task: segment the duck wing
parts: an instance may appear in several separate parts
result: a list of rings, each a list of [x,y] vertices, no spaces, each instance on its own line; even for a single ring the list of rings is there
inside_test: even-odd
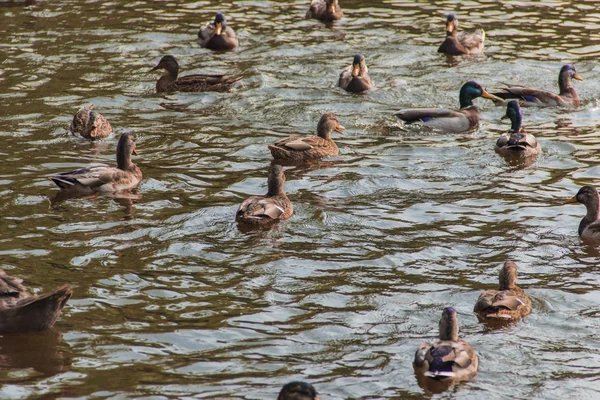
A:
[[[168,91],[175,90],[185,92],[216,91],[229,91],[234,84],[243,78],[242,76],[215,74],[196,74],[194,75],[189,75],[181,77],[169,85]]]
[[[479,29],[471,33],[467,32],[458,32],[457,38],[464,48],[467,49],[469,54],[474,54],[482,52],[483,50],[485,36],[485,32],[481,29]]]
[[[58,174],[49,178],[51,180],[58,186],[63,189],[69,189],[77,186],[91,188],[96,188],[117,179],[122,178],[122,174],[127,174],[123,171],[105,164],[98,164],[76,170]]]
[[[522,86],[513,86],[511,87],[504,88],[497,92],[493,92],[492,94],[502,99],[508,100],[511,99],[516,99],[522,101],[521,105],[528,106],[532,106],[557,105],[564,104],[564,101],[560,95],[547,91],[543,90],[530,88]],[[494,102],[498,104],[503,104],[505,103]]]
[[[7,275],[4,270],[0,270],[0,307],[5,307],[14,305],[20,300],[29,296],[30,296],[30,293],[24,285],[22,285],[22,279],[17,278]]]
[[[198,33],[198,41],[200,42],[201,46],[205,47],[207,42],[214,36],[214,22],[210,22],[201,27]]]

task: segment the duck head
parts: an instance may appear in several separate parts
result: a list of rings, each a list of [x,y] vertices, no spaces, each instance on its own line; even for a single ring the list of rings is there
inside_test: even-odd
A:
[[[590,186],[583,186],[578,192],[575,196],[565,202],[565,204],[580,203],[584,204],[586,206],[588,213],[597,213],[598,211],[599,198],[598,191],[594,187]]]
[[[354,77],[362,75],[363,73],[367,71],[367,68],[365,58],[362,54],[356,54],[354,57],[353,61],[352,70],[352,76]]]
[[[443,310],[442,316],[439,322],[439,330],[440,340],[449,340],[454,341],[458,340],[458,334],[459,330],[458,319],[456,310],[452,307],[448,307]]]
[[[331,14],[335,13],[337,5],[338,5],[338,0],[326,0],[327,9],[330,14]]]
[[[215,17],[214,22],[214,33],[217,35],[221,35],[224,30],[226,30],[226,23],[224,14],[222,12],[218,12]]]
[[[314,387],[310,384],[306,382],[296,381],[284,385],[279,394],[278,400],[319,400],[317,397],[317,393]]]
[[[173,55],[167,55],[162,57],[158,64],[153,68],[152,67],[151,72],[160,69],[165,69],[168,73],[177,77],[179,70],[179,66],[177,61]]]
[[[501,119],[510,119],[511,123],[511,127],[510,132],[517,132],[521,129],[522,119],[522,111],[518,101],[514,100],[508,101],[506,113]]]
[[[493,100],[497,101],[501,101],[503,100],[489,93],[478,83],[474,81],[469,81],[462,86],[460,90],[459,98],[460,102],[460,109],[474,105],[472,100],[478,97],[482,97]]]
[[[136,148],[135,140],[133,134],[129,133],[124,133],[120,138],[117,147],[117,167],[123,170],[127,169],[131,163],[131,154],[138,155]]]
[[[452,13],[447,15],[446,26],[446,33],[447,35],[451,35],[456,32],[456,31],[458,27],[458,21],[455,16],[456,15]]]
[[[331,131],[335,131],[341,134],[343,134],[344,127],[340,125],[336,115],[333,113],[325,113],[321,118],[318,123],[317,130],[317,135],[322,138],[329,139]]]

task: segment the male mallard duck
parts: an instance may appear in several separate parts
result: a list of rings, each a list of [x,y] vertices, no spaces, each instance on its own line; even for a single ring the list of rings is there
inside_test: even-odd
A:
[[[107,137],[112,132],[112,128],[111,126],[104,116],[92,110],[93,106],[91,103],[89,106],[84,106],[75,114],[70,126],[70,131],[74,134],[78,133],[84,138],[93,140]]]
[[[522,86],[514,86],[501,89],[502,91],[491,93],[502,100],[494,102],[498,105],[505,104],[504,100],[514,99],[519,100],[521,106],[548,106],[571,107],[576,107],[580,106],[580,101],[576,91],[572,84],[572,79],[583,80],[572,65],[566,64],[560,70],[558,79],[559,91],[559,95],[546,90],[534,89]]]
[[[502,156],[509,157],[523,158],[538,155],[541,151],[541,146],[534,136],[525,132],[521,126],[522,122],[522,112],[517,100],[513,100],[508,103],[506,113],[501,119],[509,118],[511,121],[511,127],[508,133],[502,134],[495,144],[495,151]]]
[[[317,397],[317,393],[314,387],[310,384],[306,382],[295,381],[284,385],[279,394],[277,400],[319,400]]]
[[[339,79],[338,86],[349,92],[358,93],[365,91],[373,87],[374,85],[369,75],[364,56],[361,54],[356,54],[354,57],[353,64],[345,68],[341,73]]]
[[[494,100],[498,100],[496,97],[488,93],[481,85],[474,81],[469,81],[462,86],[459,96],[460,104],[460,110],[456,111],[442,108],[407,109],[398,111],[395,115],[407,124],[417,123],[451,133],[457,133],[467,131],[477,126],[480,120],[480,116],[477,107],[473,105],[473,99],[480,97]]]
[[[137,155],[136,146],[133,135],[129,133],[124,133],[118,142],[116,155],[117,161],[117,168],[111,167],[105,164],[98,164],[77,170],[58,174],[49,178],[51,180],[62,189],[79,191],[109,193],[129,189],[137,186],[142,179],[142,171],[131,160],[131,154]]]
[[[583,239],[600,240],[600,231],[599,208],[600,201],[598,192],[594,187],[588,186],[583,186],[574,197],[566,201],[565,204],[575,203],[579,202],[585,205],[587,212],[585,217],[581,220],[578,231],[579,235]]]
[[[516,285],[517,273],[517,265],[512,261],[507,261],[501,269],[499,275],[499,286],[497,290],[486,290],[480,295],[474,308],[474,312],[482,319],[511,320],[517,320],[531,313],[531,301],[524,291]]]
[[[438,52],[450,55],[460,55],[477,54],[483,51],[485,37],[485,33],[483,29],[478,29],[472,33],[463,32],[457,33],[458,21],[453,13],[447,16],[446,29],[446,40],[438,47]]]
[[[477,372],[478,364],[478,356],[474,349],[467,343],[458,337],[459,328],[457,314],[455,309],[451,307],[444,308],[439,324],[439,340],[422,344],[416,352],[413,366],[416,372],[435,379],[451,378],[455,380],[459,380],[466,379],[473,375]]]
[[[207,48],[213,50],[230,50],[238,47],[239,42],[234,31],[231,27],[227,26],[224,14],[222,12],[218,12],[215,17],[214,21],[208,23],[202,27],[200,29],[198,33],[198,41],[201,47]]]
[[[41,331],[51,328],[59,317],[62,309],[71,296],[72,291],[67,284],[62,286],[53,292],[39,295],[32,295],[22,283],[22,280],[8,275],[2,270],[0,270],[0,334],[11,333],[17,333]]]
[[[341,19],[344,15],[339,5],[338,0],[312,0],[310,7],[306,14],[305,18],[312,18],[317,19],[323,21],[330,22]]]
[[[235,83],[243,78],[240,76],[199,74],[189,75],[178,78],[179,68],[177,60],[172,55],[165,55],[151,71],[162,69],[168,71],[157,81],[156,88],[157,93],[177,91],[186,92],[196,92],[215,91],[220,92],[229,91],[234,83]]]

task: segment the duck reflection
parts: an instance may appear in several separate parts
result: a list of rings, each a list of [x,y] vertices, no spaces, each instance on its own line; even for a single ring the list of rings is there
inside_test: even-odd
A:
[[[54,195],[53,197],[49,198],[51,210],[59,207],[62,202],[72,199],[88,199],[91,201],[96,201],[102,198],[107,198],[112,200],[123,208],[125,220],[130,220],[134,218],[134,203],[142,198],[142,195],[133,191],[125,191],[114,193],[101,194],[97,193],[90,194],[89,192],[65,191],[61,190]]]

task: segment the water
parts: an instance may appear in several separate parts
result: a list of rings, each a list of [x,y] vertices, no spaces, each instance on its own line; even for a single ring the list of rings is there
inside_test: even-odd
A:
[[[456,8],[453,2],[343,1],[346,17],[331,27],[302,19],[309,2],[236,1],[232,3],[86,2],[67,0],[2,8],[0,83],[0,266],[37,291],[50,290],[69,281],[75,293],[53,332],[0,339],[0,398],[43,398],[224,397],[273,399],[285,382],[298,378],[314,383],[323,398],[427,398],[413,374],[411,363],[418,344],[436,335],[442,308],[451,304],[458,309],[462,335],[480,352],[480,371],[475,380],[452,389],[445,397],[466,399],[598,397],[600,371],[598,250],[581,242],[576,232],[584,207],[561,205],[584,184],[598,184],[600,139],[597,134],[600,38],[600,17],[593,3],[550,1],[542,3],[473,1]],[[484,123],[476,132],[458,135],[433,135],[401,131],[392,110],[413,106],[458,106],[459,85],[474,78],[490,90],[505,81],[555,90],[558,71],[563,63],[572,62],[586,81],[574,83],[583,103],[579,111],[525,110],[523,125],[541,141],[544,153],[526,169],[508,165],[492,151],[497,136],[509,127],[499,118],[505,111],[480,98]],[[347,131],[335,136],[341,155],[307,167],[287,167],[286,191],[294,204],[295,216],[269,231],[242,233],[234,223],[235,210],[246,196],[265,193],[270,156],[266,145],[285,135],[314,133],[320,114],[334,110]],[[113,163],[117,138],[123,131],[136,133],[144,180],[136,198],[55,199],[57,190],[45,177],[95,161]],[[534,312],[521,323],[494,330],[478,322],[471,310],[480,291],[495,287],[499,266],[509,257],[518,263],[521,283],[534,299]],[[182,73],[207,72],[243,73],[246,79],[230,93],[155,95],[156,75],[148,72],[165,53],[178,57]],[[486,55],[450,61],[435,52],[444,35],[444,13],[456,10],[462,29],[485,28],[488,37]],[[222,9],[241,40],[238,51],[220,54],[199,48],[195,42],[198,27]],[[111,139],[92,144],[66,134],[73,112],[91,101],[117,131]],[[351,95],[336,89],[337,76],[359,50],[364,54],[377,88],[364,95]]]

